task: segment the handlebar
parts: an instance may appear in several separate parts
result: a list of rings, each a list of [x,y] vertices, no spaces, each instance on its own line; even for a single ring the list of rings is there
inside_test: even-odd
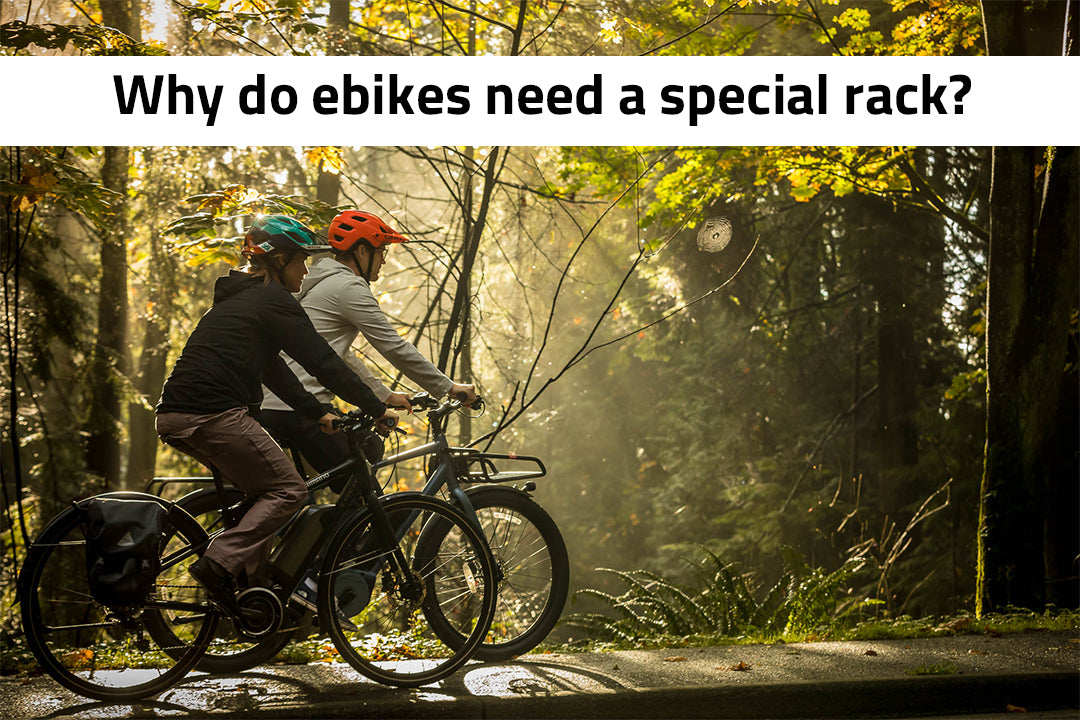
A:
[[[361,410],[353,410],[338,418],[332,419],[332,425],[335,430],[349,430],[372,429],[376,426],[377,419],[366,413]],[[388,418],[377,424],[388,431],[395,429],[397,425],[397,418]]]
[[[416,410],[426,410],[430,416],[441,417],[465,407],[470,407],[479,411],[484,409],[484,399],[478,395],[471,406],[465,406],[464,401],[466,396],[462,393],[458,393],[456,397],[448,397],[441,402],[425,392],[421,392],[408,399],[410,403]]]
[[[457,398],[448,397],[441,402],[425,392],[421,392],[408,399],[414,409],[428,411],[429,417],[440,418],[464,407],[464,395],[459,393]],[[361,410],[352,410],[343,416],[332,421],[332,426],[338,430],[346,430],[375,429],[376,419]],[[379,424],[388,431],[397,429],[397,420],[394,418]],[[484,402],[482,397],[477,394],[476,399],[470,407],[477,410],[482,411],[484,407]]]

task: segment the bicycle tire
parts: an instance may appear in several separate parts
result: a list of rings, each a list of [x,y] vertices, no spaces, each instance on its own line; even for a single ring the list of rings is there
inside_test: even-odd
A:
[[[371,510],[364,510],[348,520],[330,541],[320,576],[318,610],[341,657],[362,674],[378,682],[399,687],[416,687],[443,679],[464,665],[485,637],[496,605],[494,563],[486,542],[461,511],[438,499],[416,493],[400,493],[380,499],[392,526],[399,530],[398,548],[404,556],[406,568],[395,568],[396,560],[385,550]],[[424,605],[437,599],[426,592],[431,583],[455,587],[458,602],[470,605],[469,630],[462,643],[453,648],[442,641],[429,625]],[[438,547],[422,547],[418,542],[430,522],[446,523],[446,541]],[[353,597],[367,589],[366,602],[356,601],[354,607],[347,604],[349,584],[353,583]],[[355,630],[343,627],[343,616],[355,626]]]
[[[558,622],[568,594],[570,571],[567,550],[560,531],[551,516],[527,494],[514,488],[487,486],[469,489],[467,495],[474,508],[502,576],[499,586],[495,615],[488,636],[474,655],[477,660],[499,662],[528,652],[545,639]],[[456,644],[465,641],[442,612],[442,604],[437,603],[427,608],[433,614],[427,619],[445,643]],[[447,527],[432,525],[427,532],[437,532]]]
[[[289,630],[276,633],[258,642],[249,641],[239,636],[230,622],[220,622],[214,636],[195,669],[213,674],[231,674],[241,672],[265,663],[277,655],[293,637],[294,632]],[[211,533],[220,524],[221,498],[215,487],[192,492],[176,501],[176,505],[182,508],[196,519],[203,528]],[[196,582],[186,574],[190,561],[175,566],[169,571],[163,572],[167,577],[168,585],[180,592],[202,592]],[[175,636],[168,624],[154,624],[148,628],[155,641],[178,652],[181,639]],[[245,494],[237,488],[226,487],[226,500],[231,506],[245,500]]]
[[[205,612],[189,616],[181,633],[187,638],[177,658],[166,652],[151,654],[145,634],[147,619],[157,614],[153,608],[144,607],[121,623],[115,612],[92,600],[86,574],[82,511],[71,506],[56,516],[30,547],[18,583],[24,632],[30,649],[43,669],[62,686],[81,695],[100,700],[124,701],[153,696],[171,687],[196,665],[215,631],[218,616],[207,608]],[[169,509],[167,521],[172,530],[190,544],[205,542],[206,534],[193,518],[157,497],[140,493],[110,493],[98,496],[121,499],[153,499]],[[158,596],[162,591],[156,586],[147,599]],[[161,667],[144,667],[149,663]]]

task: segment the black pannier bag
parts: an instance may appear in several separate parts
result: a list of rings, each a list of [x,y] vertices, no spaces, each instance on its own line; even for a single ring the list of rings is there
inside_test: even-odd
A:
[[[148,500],[107,498],[92,498],[79,504],[83,514],[86,543],[86,566],[89,589],[94,600],[108,607],[117,607],[142,602],[153,588],[161,568],[160,552],[167,511],[161,504]]]

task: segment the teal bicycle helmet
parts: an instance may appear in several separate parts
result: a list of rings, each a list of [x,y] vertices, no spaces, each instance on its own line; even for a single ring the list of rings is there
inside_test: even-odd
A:
[[[254,221],[245,234],[243,252],[245,256],[261,255],[277,250],[293,250],[311,254],[329,251],[331,247],[320,243],[314,231],[294,218],[282,215],[270,215],[261,217]]]

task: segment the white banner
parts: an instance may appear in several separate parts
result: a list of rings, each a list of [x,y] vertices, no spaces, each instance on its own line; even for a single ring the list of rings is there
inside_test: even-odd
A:
[[[148,145],[660,145],[1080,145],[1080,94],[1065,88],[1080,75],[1080,57],[901,57],[639,57],[451,58],[317,57],[201,57],[0,57],[7,106],[0,122],[3,144]]]

